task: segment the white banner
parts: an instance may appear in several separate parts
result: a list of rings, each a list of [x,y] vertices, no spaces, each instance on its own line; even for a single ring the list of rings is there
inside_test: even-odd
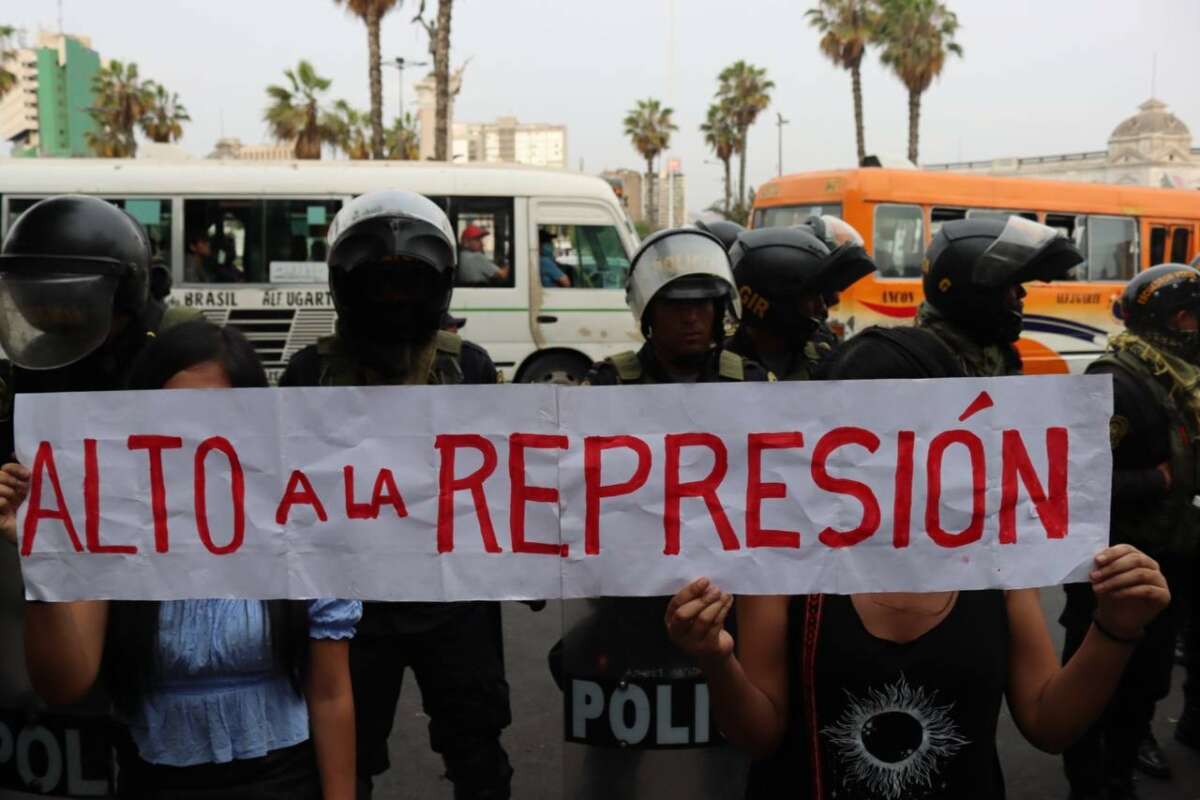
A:
[[[1106,375],[967,380],[720,384],[614,387],[493,386],[260,389],[25,395],[16,399],[18,457],[34,474],[18,523],[27,596],[38,600],[323,597],[432,601],[667,594],[701,574],[737,594],[1025,588],[1085,579],[1093,555],[1107,544],[1111,469],[1108,429],[1112,386]]]

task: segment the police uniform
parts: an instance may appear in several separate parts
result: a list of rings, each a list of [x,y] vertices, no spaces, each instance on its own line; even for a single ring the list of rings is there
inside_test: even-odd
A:
[[[1009,295],[1016,286],[1021,298],[1025,296],[1021,284],[1036,280],[1046,281],[1064,277],[1083,259],[1076,247],[1057,230],[1014,215],[1006,219],[969,219],[946,222],[931,242],[922,269],[925,300],[919,308],[916,326],[930,333],[959,360],[963,374],[976,378],[1021,374],[1021,359],[1014,345],[1023,327],[1023,306]]]
[[[668,597],[624,597],[564,602],[564,638],[551,653],[551,668],[564,694],[564,724],[568,745],[565,752],[565,796],[576,798],[727,797],[739,791],[744,781],[745,759],[722,741],[710,715],[706,683],[693,661],[671,643],[662,624]],[[727,311],[736,312],[736,299],[725,250],[711,235],[690,228],[660,232],[648,238],[633,259],[628,297],[648,340],[639,350],[620,353],[595,364],[583,381],[585,385],[608,386],[680,382],[657,357],[647,309],[656,298],[711,299],[718,307],[715,343]],[[733,383],[774,379],[763,367],[717,346],[695,362],[688,381]],[[656,266],[665,263],[670,271],[656,272]],[[622,703],[625,714],[609,710]]]
[[[1110,544],[1130,543],[1157,561],[1172,593],[1172,606],[1148,624],[1101,719],[1064,754],[1064,767],[1076,796],[1133,797],[1132,773],[1144,735],[1148,734],[1157,701],[1168,695],[1181,607],[1200,536],[1200,510],[1195,503],[1200,490],[1197,475],[1200,435],[1200,396],[1189,403],[1188,397],[1200,391],[1192,381],[1200,381],[1200,368],[1175,354],[1165,320],[1171,310],[1190,307],[1200,316],[1200,273],[1181,265],[1163,265],[1144,272],[1128,285],[1118,306],[1128,330],[1112,339],[1107,353],[1088,367],[1087,373],[1112,376],[1114,412],[1109,425],[1114,460]],[[1066,585],[1067,603],[1059,621],[1065,626],[1064,662],[1079,648],[1091,624],[1096,605],[1090,584]],[[1170,484],[1157,466],[1170,464]],[[1159,319],[1143,319],[1148,310]]]
[[[296,353],[281,378],[280,386],[348,386],[496,384],[499,375],[486,350],[438,327],[442,312],[448,307],[453,277],[454,236],[443,213],[423,197],[404,192],[381,192],[359,197],[341,210],[329,232],[330,281],[339,315],[337,332]],[[405,670],[411,668],[419,686],[433,750],[441,755],[457,798],[509,798],[512,769],[498,738],[511,721],[509,690],[505,677],[499,603],[487,602],[433,603],[367,602],[351,646],[350,661],[355,704],[359,797],[370,797],[373,777],[389,769],[388,745]],[[366,285],[357,296],[350,282],[370,269],[403,277],[403,266],[392,267],[387,259],[411,254],[419,262],[440,267],[444,292],[433,308],[373,309],[361,293],[377,291]],[[417,319],[417,326],[394,341],[386,341],[388,318]],[[362,319],[371,313],[380,314],[380,320]]]
[[[188,313],[166,313],[155,319],[146,314],[149,259],[148,241],[140,225],[111,204],[88,196],[51,197],[30,207],[13,225],[0,252],[0,274],[20,279],[3,282],[5,319],[0,326],[0,343],[10,360],[0,362],[0,450],[7,461],[14,453],[13,409],[16,394],[122,390],[131,365],[155,330],[188,318]],[[32,763],[31,776],[58,774],[57,783],[42,781],[23,787],[24,778],[14,769],[15,786],[39,793],[101,796],[113,791],[112,746],[117,725],[108,718],[109,703],[99,688],[78,705],[48,708],[35,696],[25,670],[23,654],[23,592],[16,548],[0,548],[0,720],[10,734],[9,744],[21,745],[35,729],[42,757],[60,765],[57,771]],[[71,281],[40,281],[46,275],[72,275]],[[123,315],[122,327],[113,334],[113,314]],[[6,759],[27,758],[10,747]],[[55,308],[70,310],[67,314],[53,312]]]
[[[823,317],[805,309],[805,303],[839,293],[875,270],[857,232],[841,219],[815,217],[805,224],[789,228],[767,228],[741,232],[729,250],[732,268],[742,304],[740,325],[726,347],[747,358],[760,362],[782,380],[809,380],[817,377],[822,363],[831,353],[836,340]],[[769,335],[768,340],[783,342],[782,352],[760,352],[756,344],[755,330]]]

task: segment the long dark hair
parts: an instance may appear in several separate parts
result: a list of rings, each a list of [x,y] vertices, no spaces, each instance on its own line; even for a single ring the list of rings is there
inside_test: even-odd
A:
[[[171,327],[149,341],[133,364],[128,381],[128,389],[159,390],[177,373],[207,362],[219,363],[234,388],[267,387],[268,380],[260,360],[246,337],[234,328],[217,326],[201,319]],[[110,603],[104,662],[106,684],[117,709],[131,715],[145,696],[159,680],[158,642],[160,607],[159,601],[122,601]],[[300,691],[307,663],[308,621],[307,604],[301,601],[264,600],[271,652],[276,667],[289,676],[296,690]]]

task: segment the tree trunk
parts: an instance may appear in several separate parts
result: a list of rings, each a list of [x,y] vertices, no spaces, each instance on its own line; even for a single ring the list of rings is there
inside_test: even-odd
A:
[[[658,198],[656,182],[656,176],[653,169],[653,158],[647,158],[646,184],[645,217],[647,224],[651,231],[658,230]]]
[[[747,148],[748,128],[739,130],[740,150],[739,176],[738,195],[738,205],[743,208],[745,207],[746,197],[746,158]]]
[[[724,211],[726,216],[729,216],[731,209],[731,185],[732,181],[731,170],[731,157],[722,158],[724,170]]]
[[[435,141],[435,159],[441,161],[449,160],[449,113],[450,91],[449,83],[450,75],[449,61],[452,0],[439,0],[434,53],[434,61],[436,96]]]
[[[863,110],[861,76],[859,65],[851,67],[852,88],[857,148],[857,164],[861,166],[865,158],[865,137],[863,117]]]
[[[920,103],[920,93],[910,90],[908,99],[909,113],[909,127],[908,158],[914,165],[918,165],[918,150]]]
[[[368,39],[371,143],[371,154],[374,159],[383,159],[383,129],[380,36],[380,13],[378,3],[372,1],[368,6],[366,23]]]

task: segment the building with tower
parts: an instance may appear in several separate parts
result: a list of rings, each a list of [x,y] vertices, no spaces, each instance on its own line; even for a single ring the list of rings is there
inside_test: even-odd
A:
[[[925,165],[923,169],[1003,176],[1038,177],[1060,180],[1200,190],[1200,148],[1193,147],[1193,136],[1185,123],[1169,111],[1166,103],[1151,97],[1139,106],[1138,112],[1117,124],[1108,138],[1107,149],[1064,154]]]

